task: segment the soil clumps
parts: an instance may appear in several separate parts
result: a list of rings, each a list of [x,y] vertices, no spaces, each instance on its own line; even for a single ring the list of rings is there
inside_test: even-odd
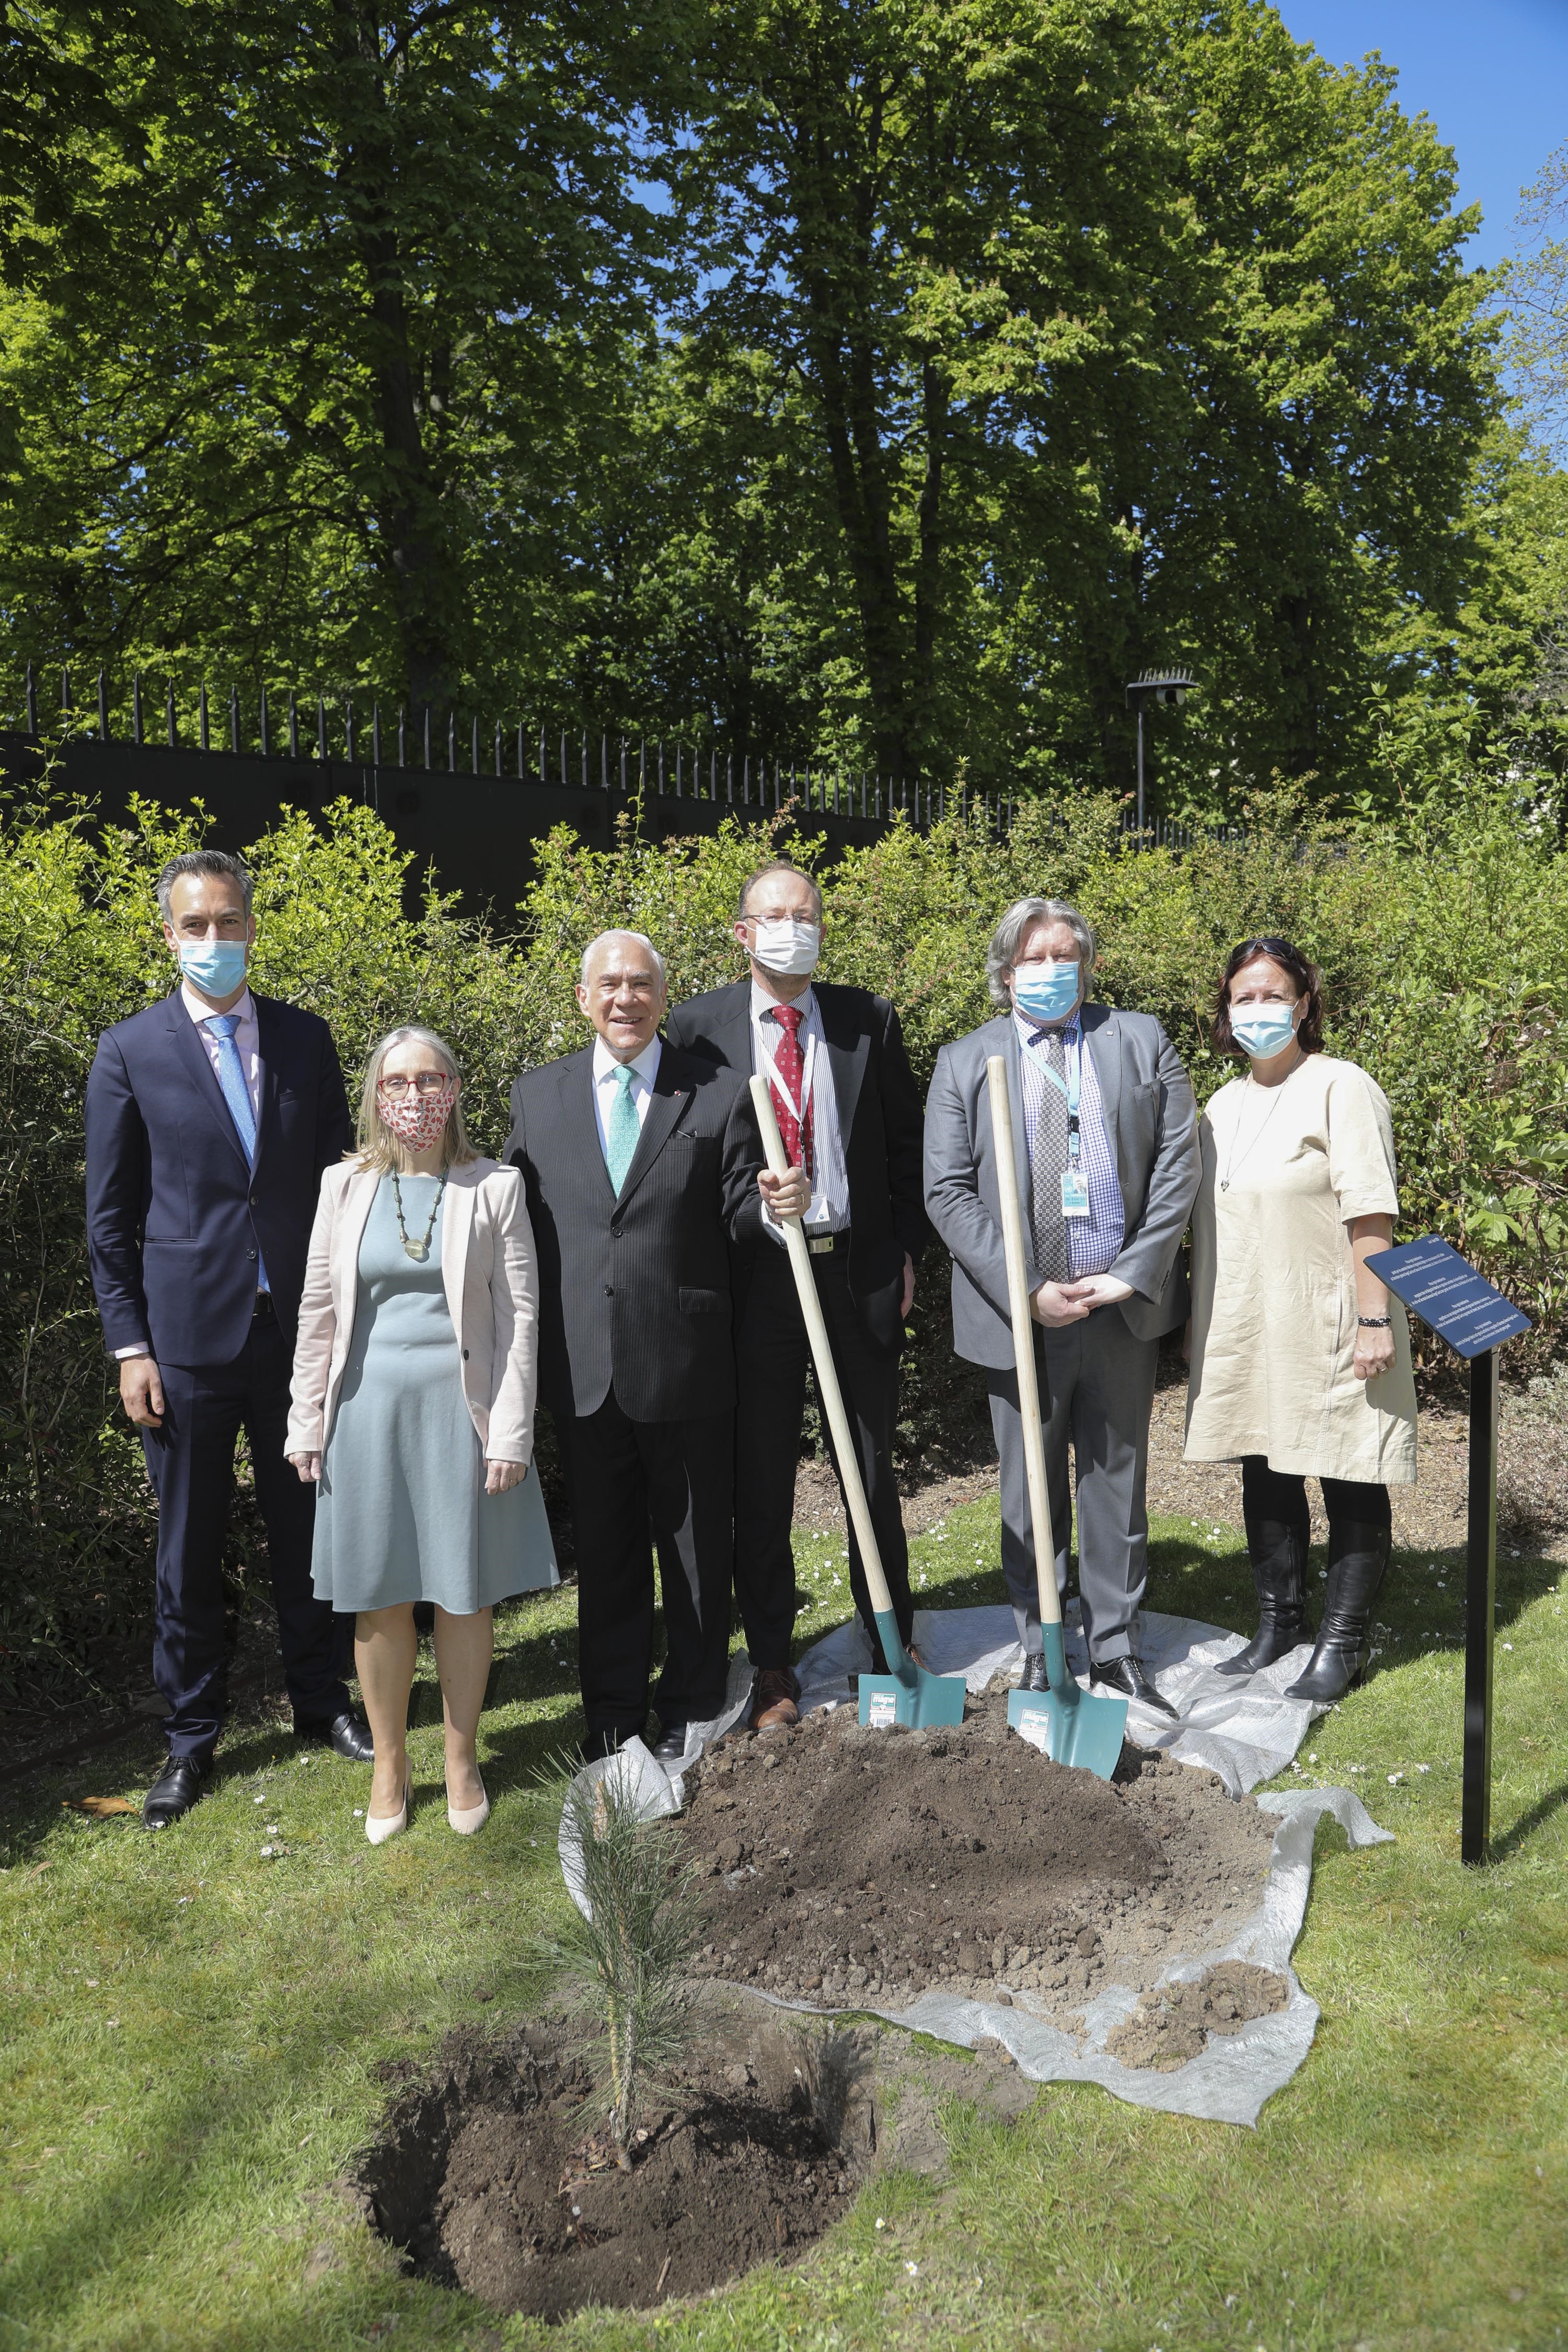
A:
[[[470,2293],[497,2311],[555,2320],[586,2305],[641,2308],[706,2291],[763,2262],[796,2257],[850,2208],[876,2137],[863,2036],[728,2021],[716,2015],[703,2044],[638,2137],[631,2172],[619,2171],[602,2133],[606,2095],[596,2090],[563,2023],[524,2028],[500,2042],[467,2030],[450,2035],[434,2071],[388,2070],[401,2085],[384,2131],[345,2186],[373,2228],[404,2250],[415,2272]]]
[[[1285,2009],[1289,1989],[1282,1976],[1245,1962],[1227,1959],[1189,1981],[1168,1983],[1141,2000],[1131,2017],[1107,2035],[1106,2050],[1126,2066],[1169,2072],[1179,2068],[1203,2051],[1208,2032],[1233,2036],[1250,2020]]]
[[[849,1709],[816,1712],[790,1733],[732,1736],[686,1773],[688,1837],[707,1895],[699,1973],[822,2007],[903,2006],[931,1988],[1006,2004],[1016,2000],[1069,2029],[1086,2000],[1111,1981],[1145,1990],[1156,1982],[1169,1957],[1220,1945],[1256,1906],[1277,1826],[1249,1799],[1233,1801],[1215,1776],[1126,1746],[1113,1782],[1056,1765],[1007,1728],[1005,1690],[971,1701],[961,1728],[862,1730]]]

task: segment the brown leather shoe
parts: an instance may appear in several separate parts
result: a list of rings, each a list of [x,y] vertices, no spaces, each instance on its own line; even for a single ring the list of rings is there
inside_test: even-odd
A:
[[[752,1729],[759,1731],[795,1727],[799,1721],[798,1701],[801,1690],[798,1680],[792,1671],[787,1669],[763,1669],[757,1675],[750,1720]]]

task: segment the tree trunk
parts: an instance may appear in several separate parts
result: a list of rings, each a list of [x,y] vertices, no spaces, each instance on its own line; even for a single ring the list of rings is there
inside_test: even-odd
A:
[[[440,710],[452,700],[459,676],[464,594],[446,524],[440,446],[445,411],[437,353],[428,385],[423,385],[412,339],[395,210],[395,159],[377,17],[338,0],[344,89],[342,181],[356,243],[368,284],[367,343],[383,457],[381,487],[375,499],[381,557],[392,576],[410,705]]]

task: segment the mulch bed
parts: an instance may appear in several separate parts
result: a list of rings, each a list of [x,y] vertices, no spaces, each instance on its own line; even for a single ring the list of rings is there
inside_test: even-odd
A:
[[[604,2102],[563,2025],[521,2029],[500,2043],[469,2029],[450,2035],[434,2071],[391,2070],[400,2087],[383,2134],[343,2186],[374,2228],[404,2251],[415,2272],[471,2294],[497,2311],[555,2320],[587,2305],[642,2308],[716,2287],[761,2263],[796,2257],[847,2210],[858,2186],[867,2149],[856,2144],[858,2051],[852,2037],[727,2028],[721,2017],[649,2116],[630,2172],[618,2170],[602,2141]]]
[[[970,1701],[963,1727],[944,1730],[861,1729],[849,1709],[813,1714],[790,1734],[742,1734],[725,1742],[688,1773],[685,1836],[706,1891],[700,1973],[813,2006],[901,2008],[931,1989],[1007,2005],[1016,2000],[1072,2031],[1087,1998],[1107,1983],[1152,1988],[1170,1953],[1214,1948],[1257,1907],[1277,1824],[1248,1798],[1231,1800],[1215,1776],[1125,1746],[1113,1782],[1057,1765],[1007,1729],[1005,1690]]]

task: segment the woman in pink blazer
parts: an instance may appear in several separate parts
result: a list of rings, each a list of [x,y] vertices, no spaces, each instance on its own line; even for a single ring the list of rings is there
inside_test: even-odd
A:
[[[532,1235],[519,1172],[476,1155],[463,1129],[458,1067],[449,1047],[429,1029],[396,1028],[373,1049],[364,1075],[356,1152],[323,1175],[301,1300],[286,1451],[302,1478],[319,1486],[312,1563],[316,1595],[356,1617],[355,1660],[376,1751],[365,1832],[377,1844],[406,1827],[410,1790],[405,1726],[416,1658],[416,1602],[435,1603],[435,1648],[445,1707],[447,1821],[461,1834],[481,1828],[489,1812],[475,1747],[490,1662],[494,1602],[559,1580],[536,1472],[531,1471],[537,1359],[537,1274]]]

